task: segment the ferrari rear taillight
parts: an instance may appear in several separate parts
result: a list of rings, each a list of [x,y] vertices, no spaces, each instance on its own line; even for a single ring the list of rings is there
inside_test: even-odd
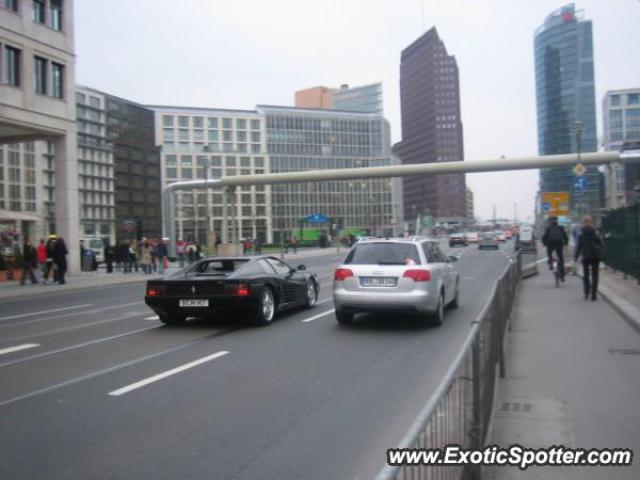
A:
[[[162,285],[150,285],[152,286],[147,286],[147,288],[146,295],[150,297],[158,296],[163,294],[166,293],[166,287]]]
[[[339,268],[335,270],[334,276],[334,280],[337,281],[343,281],[348,278],[354,276],[352,270],[344,268]]]
[[[427,282],[431,280],[431,274],[429,270],[413,269],[410,270],[406,270],[403,275],[404,278],[409,278],[417,282]]]

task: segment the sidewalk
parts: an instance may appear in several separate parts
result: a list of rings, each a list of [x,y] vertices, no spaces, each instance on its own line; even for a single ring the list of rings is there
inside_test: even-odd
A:
[[[129,273],[115,272],[108,274],[103,268],[96,272],[83,272],[79,274],[66,276],[66,285],[47,285],[39,284],[33,285],[29,283],[23,286],[15,281],[0,283],[0,299],[18,298],[37,295],[68,291],[72,291],[105,286],[133,283],[162,278],[157,272],[146,276],[142,271]],[[299,249],[296,254],[288,253],[284,255],[284,260],[289,262],[297,259],[328,255],[336,255],[336,248],[312,248],[310,249]],[[165,272],[165,276],[181,270],[175,261]],[[348,249],[340,247],[340,255],[346,255]],[[269,254],[280,259],[280,252]]]
[[[640,463],[637,458],[640,447],[640,410],[638,406],[640,395],[640,337],[602,297],[596,302],[583,300],[581,278],[569,275],[566,282],[556,289],[550,272],[541,266],[540,274],[524,281],[507,340],[506,378],[500,380],[491,437],[487,442],[506,447],[515,443],[527,447],[549,447],[556,445],[585,448],[632,448],[635,452],[634,464],[629,467],[532,467],[523,472],[516,467],[487,467],[485,471],[487,479],[565,479],[640,479]],[[618,279],[609,272],[603,272],[603,292],[610,288],[611,300],[624,293]],[[640,319],[640,309],[633,307],[635,317]]]

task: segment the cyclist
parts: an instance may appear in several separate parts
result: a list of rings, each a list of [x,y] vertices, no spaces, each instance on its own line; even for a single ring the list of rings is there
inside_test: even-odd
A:
[[[548,225],[542,238],[542,242],[546,247],[547,251],[549,268],[552,269],[552,256],[555,250],[558,258],[558,269],[561,281],[565,282],[564,259],[563,251],[564,246],[568,245],[568,236],[564,228],[558,224],[558,217],[551,217]]]

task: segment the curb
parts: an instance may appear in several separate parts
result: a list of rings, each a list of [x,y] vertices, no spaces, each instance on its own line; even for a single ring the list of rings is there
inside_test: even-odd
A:
[[[632,304],[616,293],[614,290],[600,282],[598,289],[598,294],[638,333],[640,333],[640,311]],[[578,277],[582,278],[583,276],[578,269],[576,269]]]

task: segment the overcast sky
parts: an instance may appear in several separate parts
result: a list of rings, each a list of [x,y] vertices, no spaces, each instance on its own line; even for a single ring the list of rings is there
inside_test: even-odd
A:
[[[317,85],[337,87],[344,82],[354,86],[383,81],[385,116],[391,121],[393,143],[401,140],[398,77],[401,50],[434,25],[450,53],[456,57],[460,73],[461,102],[466,160],[537,155],[537,144],[532,34],[548,14],[568,2],[548,0],[298,0],[75,0],[75,22],[78,83],[142,103],[221,108],[253,109],[257,104],[293,105],[293,91]],[[640,0],[584,0],[575,3],[593,23],[598,131],[602,134],[601,102],[605,91],[612,89],[640,87],[639,40]],[[538,171],[468,174],[468,183],[475,193],[476,215],[490,219],[494,203],[499,217],[512,217],[515,202],[522,220],[533,214]]]

